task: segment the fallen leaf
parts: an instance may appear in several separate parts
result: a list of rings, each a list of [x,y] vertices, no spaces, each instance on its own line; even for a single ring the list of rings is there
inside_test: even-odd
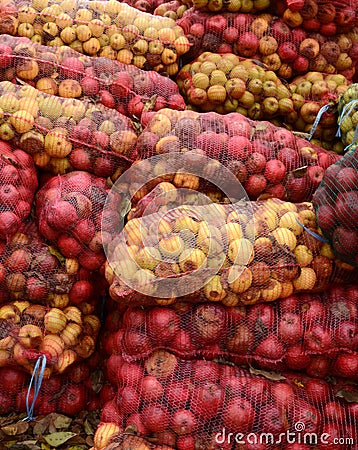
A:
[[[2,427],[1,429],[5,434],[10,436],[14,436],[25,433],[28,430],[29,426],[28,422],[25,422],[21,421],[14,424]]]
[[[77,435],[75,434],[77,433],[67,432],[57,432],[44,436],[44,438],[49,445],[55,447],[55,448],[61,445],[66,442],[70,439]]]
[[[33,434],[38,436],[42,436],[47,430],[50,422],[50,416],[48,415],[41,419],[37,422],[36,423],[33,428]]]
[[[354,391],[342,389],[338,391],[337,390],[336,397],[342,398],[348,402],[350,403],[354,403],[358,402],[358,391]]]
[[[88,420],[86,419],[84,422],[84,430],[87,435],[93,435],[94,433],[94,429]]]
[[[58,429],[67,429],[70,425],[72,421],[72,419],[68,417],[61,414],[58,414],[54,421],[54,426]]]
[[[42,443],[41,445],[41,449],[44,450],[51,450],[50,446],[49,446],[46,444]]]
[[[271,380],[277,381],[287,379],[279,373],[255,369],[251,367],[250,366],[249,370],[251,374],[257,375],[261,375]]]

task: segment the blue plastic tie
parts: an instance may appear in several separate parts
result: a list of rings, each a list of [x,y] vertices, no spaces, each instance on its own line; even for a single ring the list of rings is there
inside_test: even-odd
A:
[[[27,416],[22,421],[31,421],[35,419],[33,414],[36,401],[38,397],[41,387],[46,366],[47,361],[45,355],[41,355],[37,360],[34,368],[28,389],[26,398],[26,402]],[[32,385],[34,385],[34,394],[33,401],[29,407],[29,400],[31,392]]]
[[[321,119],[323,115],[326,111],[328,111],[331,106],[331,104],[326,104],[320,109],[312,126],[308,140],[311,141]]]
[[[324,238],[316,233],[309,229],[296,218],[295,217],[296,222],[309,234],[318,240],[323,243],[329,243],[329,241]]]
[[[342,133],[341,132],[341,125],[344,119],[348,116],[349,116],[355,106],[358,102],[358,100],[352,100],[351,102],[347,103],[344,107],[341,115],[340,116],[338,124],[338,129],[336,135],[336,137],[341,137]]]

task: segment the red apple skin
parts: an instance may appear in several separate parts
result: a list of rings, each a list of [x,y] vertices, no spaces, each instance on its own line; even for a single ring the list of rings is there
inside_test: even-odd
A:
[[[350,354],[346,353],[342,353],[337,356],[334,365],[336,374],[346,378],[357,379],[358,375],[358,353]]]
[[[196,416],[202,420],[209,420],[213,418],[217,415],[221,408],[223,404],[224,398],[224,392],[220,385],[213,383],[208,382],[204,384],[195,388],[192,394],[191,399],[191,410]]]
[[[221,15],[217,15],[209,17],[205,24],[206,32],[207,33],[209,32],[217,35],[221,35],[223,32],[228,26],[228,25],[227,21],[225,17]]]
[[[241,430],[241,432],[246,432],[252,429],[253,424],[255,415],[255,412],[251,402],[240,397],[233,397],[227,404],[223,412],[222,418],[224,426],[228,429]]]
[[[285,352],[285,348],[278,338],[273,334],[272,334],[262,340],[257,346],[254,352],[254,354],[260,357],[271,360],[279,360],[283,357]]]
[[[218,382],[220,374],[218,365],[215,362],[211,361],[200,360],[194,362],[193,367],[193,378],[196,382],[201,383],[207,382],[216,383]]]
[[[126,386],[119,391],[116,397],[116,401],[121,414],[126,415],[130,414],[134,411],[138,410],[140,402],[140,397],[137,391],[134,387]]]
[[[308,182],[308,178],[306,175],[299,178],[295,178],[292,174],[288,174],[286,181],[284,185],[286,189],[288,199],[293,202],[300,202],[304,201],[307,197],[307,192],[309,192],[308,187],[309,186]]]
[[[162,385],[157,378],[150,376],[145,376],[142,381],[140,392],[141,398],[143,401],[148,403],[156,401],[160,401],[164,394],[164,389]]]
[[[335,36],[337,33],[337,25],[333,22],[331,22],[327,24],[322,24],[319,30],[320,33],[325,36]]]
[[[11,47],[8,45],[4,44],[0,44],[0,68],[7,68],[11,63],[12,58],[11,57],[12,51],[12,47]]]
[[[328,375],[331,369],[330,361],[325,357],[315,356],[316,357],[311,357],[311,360],[309,364],[306,368],[306,372],[310,377],[324,378]]]
[[[167,428],[169,424],[170,415],[169,411],[166,407],[159,405],[154,404],[150,404],[144,408],[141,414],[141,419],[146,429],[150,432],[157,433],[164,432]]]
[[[170,309],[166,308],[154,308],[150,310],[147,316],[147,331],[153,343],[157,343],[160,345],[169,344],[174,338],[179,330],[180,326],[179,319],[176,313]]]
[[[333,230],[336,224],[336,214],[333,206],[328,205],[322,205],[318,207],[317,218],[318,224],[323,231],[327,231],[329,232]]]
[[[307,19],[303,21],[302,26],[306,31],[311,32],[317,32],[320,30],[321,24],[318,19],[314,18],[310,18],[312,19]]]
[[[272,183],[278,183],[282,181],[286,174],[286,168],[285,166],[280,160],[276,159],[272,159],[267,162],[266,167],[264,173],[264,175],[269,182]]]
[[[284,42],[279,46],[278,51],[278,56],[279,54],[281,60],[286,63],[290,63],[294,61],[298,55],[297,54],[297,49],[296,45],[292,42]]]
[[[168,384],[165,390],[165,396],[168,402],[169,406],[174,406],[180,408],[185,408],[185,405],[188,401],[190,397],[191,393],[189,387],[189,381],[186,385],[179,381],[173,381]]]
[[[258,198],[265,190],[267,185],[267,181],[264,175],[259,174],[250,175],[244,186],[247,193],[250,199],[254,200]]]
[[[330,387],[328,383],[324,380],[317,379],[313,378],[309,378],[305,384],[305,390],[307,394],[307,398],[315,404],[320,405],[324,404],[329,401],[330,395]]]
[[[338,226],[335,230],[332,237],[332,244],[335,251],[341,255],[346,258],[353,258],[357,255],[358,249],[358,237],[356,232],[352,229],[348,229],[341,226]],[[354,222],[352,222],[352,227]]]
[[[98,94],[99,90],[99,84],[97,80],[91,76],[86,76],[81,80],[80,85],[81,85],[83,94],[87,96],[93,96]]]
[[[305,351],[303,347],[299,344],[288,347],[284,359],[285,363],[290,370],[302,370],[306,368],[310,363],[311,359],[309,355]]]
[[[238,53],[241,56],[248,58],[253,57],[256,53],[258,49],[259,45],[259,40],[257,36],[253,33],[251,32],[246,32],[241,35],[239,40],[236,44]]]
[[[303,56],[298,55],[294,62],[293,63],[293,67],[294,71],[300,74],[307,72],[309,67],[309,60]]]
[[[246,166],[249,173],[252,174],[258,173],[262,173],[266,166],[266,161],[267,163],[265,156],[262,154],[257,152],[253,152],[246,162]]]
[[[299,341],[303,334],[303,327],[301,322],[301,318],[299,314],[294,314],[289,312],[285,312],[281,317],[278,326],[278,331],[280,339],[284,342],[288,344],[293,344]]]
[[[60,67],[60,71],[61,75],[65,78],[75,79],[79,80],[83,77],[84,73],[84,67],[82,63],[78,58],[72,57],[68,57],[63,60]]]

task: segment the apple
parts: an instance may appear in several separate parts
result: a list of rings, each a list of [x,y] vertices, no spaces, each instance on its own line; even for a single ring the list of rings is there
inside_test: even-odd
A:
[[[222,407],[224,399],[224,393],[223,389],[220,385],[213,383],[207,382],[197,387],[193,390],[192,395],[190,400],[191,410],[197,417],[203,420],[208,420],[214,418],[218,413]]]
[[[235,397],[230,399],[225,408],[223,412],[222,419],[224,424],[227,429],[239,429],[245,432],[251,430],[254,422],[255,412],[253,406],[251,402],[241,397]]]
[[[143,424],[148,431],[155,433],[159,433],[165,431],[169,425],[170,415],[169,411],[166,407],[159,405],[153,404],[144,407],[143,411],[141,413],[141,419]]]

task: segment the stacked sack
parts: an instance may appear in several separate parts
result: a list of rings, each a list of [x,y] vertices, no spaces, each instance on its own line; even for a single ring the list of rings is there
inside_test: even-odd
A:
[[[240,430],[243,448],[273,449],[279,434],[295,428],[295,423],[303,421],[306,432],[342,435],[347,449],[351,439],[356,439],[356,418],[349,403],[336,397],[337,392],[353,389],[343,380],[334,385],[314,379],[329,375],[358,379],[356,344],[352,342],[357,333],[356,311],[357,289],[357,270],[334,256],[332,248],[324,239],[317,223],[311,199],[320,182],[307,184],[306,191],[298,190],[305,203],[292,203],[286,200],[293,194],[286,184],[289,172],[298,173],[298,180],[307,174],[302,165],[317,165],[326,158],[330,159],[325,171],[338,157],[266,122],[255,122],[237,114],[222,115],[162,110],[153,116],[138,140],[138,151],[143,160],[135,164],[117,182],[107,198],[105,210],[111,212],[105,230],[109,237],[105,247],[107,262],[105,271],[112,299],[119,305],[114,325],[110,315],[102,343],[108,358],[106,373],[111,386],[95,437],[95,449],[126,448],[160,449],[237,448],[232,441],[226,441],[223,434]],[[286,152],[295,156],[295,166],[288,163],[279,180],[270,179],[266,186],[273,188],[278,183],[285,187],[284,201],[276,198],[256,199],[265,189],[252,196],[256,201],[248,201],[249,187],[240,191],[239,174],[250,167],[253,154],[264,156],[265,162],[256,174],[268,175],[272,164]],[[124,203],[132,206],[125,223],[123,207]],[[267,442],[258,441],[263,433],[273,433]],[[343,433],[341,419],[349,425]],[[280,176],[277,167],[271,171],[274,176]],[[291,449],[287,441],[280,448]],[[279,390],[286,399],[275,396]],[[253,440],[245,441],[249,433]],[[277,137],[282,132],[282,143]]]

